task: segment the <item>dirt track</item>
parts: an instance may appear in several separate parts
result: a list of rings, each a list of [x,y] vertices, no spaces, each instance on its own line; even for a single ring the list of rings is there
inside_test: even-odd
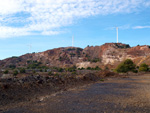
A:
[[[142,76],[132,76],[128,78],[110,78],[106,81],[84,86],[70,90],[51,95],[41,97],[40,96],[38,100],[27,103],[23,103],[16,106],[18,107],[12,106],[4,110],[2,108],[0,112],[7,113],[96,113],[135,113],[150,113],[150,75],[144,75]]]

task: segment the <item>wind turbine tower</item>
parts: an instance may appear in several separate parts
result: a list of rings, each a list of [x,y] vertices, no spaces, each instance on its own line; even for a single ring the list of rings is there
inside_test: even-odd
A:
[[[32,45],[30,44],[26,46],[30,47],[29,48],[29,53],[31,53],[31,51]]]
[[[118,42],[118,27],[116,27],[117,35],[117,44]]]
[[[72,47],[74,47],[74,36],[72,36]]]

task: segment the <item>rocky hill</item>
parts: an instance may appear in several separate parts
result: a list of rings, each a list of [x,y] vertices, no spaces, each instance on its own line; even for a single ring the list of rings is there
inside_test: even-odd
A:
[[[37,62],[44,66],[51,67],[67,67],[76,66],[79,68],[85,67],[83,68],[91,67],[100,66],[98,67],[105,68],[107,65],[107,67],[112,68],[116,67],[118,64],[126,59],[131,59],[138,65],[139,65],[144,62],[145,62],[150,65],[150,47],[146,45],[142,46],[130,47],[129,45],[120,43],[107,43],[101,46],[90,46],[83,49],[81,48],[74,47],[70,47],[58,48],[38,53],[26,54],[22,56],[18,57],[13,57],[5,59],[0,61],[0,67],[1,69],[5,68],[16,67],[26,67],[34,62]]]

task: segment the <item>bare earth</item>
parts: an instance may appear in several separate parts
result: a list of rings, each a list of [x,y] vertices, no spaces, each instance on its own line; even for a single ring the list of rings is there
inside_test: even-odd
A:
[[[10,106],[2,109],[1,110],[0,112],[5,113],[150,113],[150,74],[145,75],[141,76],[131,76],[128,78],[107,78],[109,79],[103,82],[98,82],[93,84],[87,85],[80,87],[57,93],[52,95],[42,96],[37,99],[30,102],[22,103],[18,103],[19,105]]]

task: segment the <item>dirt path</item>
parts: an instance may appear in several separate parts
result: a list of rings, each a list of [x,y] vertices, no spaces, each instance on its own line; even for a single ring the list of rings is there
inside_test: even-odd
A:
[[[31,102],[27,104],[21,105],[15,108],[16,107],[3,111],[2,109],[1,112],[6,113],[135,113],[150,113],[150,75],[145,75],[141,76],[132,76],[128,78],[110,78],[106,81],[93,84],[78,88],[79,89],[74,89],[67,91],[61,92],[50,96],[40,97],[38,101]]]

